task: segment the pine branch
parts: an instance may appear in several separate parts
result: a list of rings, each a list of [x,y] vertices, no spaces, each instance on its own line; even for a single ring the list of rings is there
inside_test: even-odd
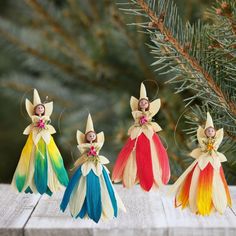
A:
[[[42,16],[45,21],[46,21],[53,31],[55,33],[61,36],[65,41],[67,46],[71,49],[76,51],[76,52],[80,57],[80,62],[85,66],[89,66],[90,70],[91,68],[93,69],[95,68],[95,64],[93,60],[79,47],[78,48],[78,44],[75,40],[73,36],[71,36],[69,32],[51,16],[45,9],[42,5],[37,2],[37,0],[25,0],[26,3],[41,16]]]
[[[221,17],[225,17],[230,25],[231,25],[232,32],[236,35],[236,20],[233,16],[233,10],[235,10],[236,4],[235,2],[230,4],[232,4],[232,6],[228,3],[226,2],[228,1],[225,1],[220,4],[218,1],[218,6],[215,10],[215,12],[217,15]]]
[[[12,35],[12,34],[1,28],[0,29],[0,33],[2,36],[3,37],[12,44],[23,51],[35,57],[52,65],[68,74],[72,75],[74,71],[72,67],[70,65],[66,65],[63,63],[61,63],[57,60],[53,59],[49,57],[37,50],[29,46]]]
[[[176,50],[177,51],[182,55],[191,66],[194,70],[202,74],[204,78],[215,93],[219,98],[220,102],[226,107],[228,107],[231,113],[235,116],[236,116],[236,104],[232,102],[227,97],[221,89],[215,82],[211,75],[205,70],[202,67],[195,58],[191,57],[184,48],[172,34],[172,33],[169,29],[165,27],[164,23],[164,17],[165,13],[159,17],[150,9],[147,3],[143,0],[137,0],[137,3],[146,14],[148,15],[152,22],[152,27],[157,29],[164,35],[166,40],[170,42]]]
[[[52,58],[36,49],[29,46],[22,41],[17,38],[12,34],[8,32],[0,27],[0,35],[4,38],[9,42],[14,45],[21,50],[31,55],[36,58],[40,59],[40,60],[49,64],[69,75],[73,77],[76,77],[81,81],[87,84],[98,87],[99,88],[103,88],[107,85],[101,84],[101,82],[100,81],[92,80],[79,74],[78,73],[77,69],[70,65],[63,63],[56,59]]]
[[[140,53],[140,49],[138,48],[137,43],[135,39],[129,32],[125,26],[125,24],[123,19],[119,14],[115,14],[114,12],[113,17],[116,23],[119,28],[119,30],[123,32],[126,37],[129,47],[131,47],[136,55],[140,68],[142,68],[143,71],[146,79],[153,80],[155,80],[155,76],[151,70],[148,66],[143,57],[142,53]]]
[[[232,28],[225,17],[220,17],[214,12],[216,20],[211,25],[207,24],[202,24],[200,21],[192,26],[187,22],[185,25],[179,16],[176,7],[172,0],[129,0],[129,3],[119,3],[125,7],[121,8],[125,13],[138,16],[145,18],[145,22],[133,23],[128,25],[135,25],[145,30],[142,32],[149,36],[152,43],[148,45],[155,60],[151,65],[156,67],[155,71],[161,74],[170,76],[169,83],[177,85],[175,87],[178,94],[184,91],[191,91],[191,93],[185,94],[186,98],[184,99],[187,107],[191,103],[199,103],[203,106],[207,105],[210,112],[214,114],[216,119],[220,116],[220,127],[223,127],[232,141],[236,138],[236,129],[235,125],[236,117],[236,92],[235,88],[236,82],[236,74],[235,65],[236,61],[235,46],[235,36],[232,32]],[[235,4],[227,0],[231,10]],[[235,12],[232,10],[232,19],[235,18]],[[205,113],[202,111],[201,115],[205,117]]]
[[[69,10],[69,16],[70,16],[74,19],[73,17],[76,16],[77,19],[81,22],[81,26],[85,27],[85,28],[90,26],[91,18],[88,17],[90,16],[87,16],[81,8],[81,7],[78,6],[78,4],[77,0],[67,0],[68,2],[70,12]]]

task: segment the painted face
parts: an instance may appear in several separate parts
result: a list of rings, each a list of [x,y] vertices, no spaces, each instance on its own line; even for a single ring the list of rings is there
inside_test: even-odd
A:
[[[139,101],[139,105],[140,109],[141,109],[144,110],[142,109],[146,110],[149,106],[149,101],[146,99],[140,99]]]
[[[35,110],[35,114],[41,116],[39,115],[43,115],[45,111],[45,107],[42,105],[40,104],[36,106]]]
[[[205,135],[209,138],[211,138],[215,137],[216,131],[213,127],[208,127],[205,131]]]
[[[97,136],[95,132],[91,131],[86,134],[86,138],[88,142],[92,142],[95,141]]]

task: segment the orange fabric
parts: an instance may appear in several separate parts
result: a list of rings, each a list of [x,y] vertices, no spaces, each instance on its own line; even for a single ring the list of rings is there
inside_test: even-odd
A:
[[[228,205],[229,205],[231,208],[232,204],[231,198],[229,190],[225,177],[224,172],[222,166],[220,168],[220,173],[225,189],[225,193],[226,191]]]
[[[192,177],[194,170],[196,166],[195,164],[195,166],[189,174],[187,175],[185,180],[182,186],[179,191],[179,193],[177,197],[177,199],[175,199],[175,206],[177,207],[181,205],[182,207],[182,209],[186,207],[187,207],[187,206],[189,202],[189,195],[190,187],[192,179]]]
[[[213,172],[214,170],[211,164],[210,163],[200,172],[199,179],[199,180],[197,192],[197,203],[198,213],[201,215],[209,215],[212,209],[213,204],[212,203],[212,190]]]

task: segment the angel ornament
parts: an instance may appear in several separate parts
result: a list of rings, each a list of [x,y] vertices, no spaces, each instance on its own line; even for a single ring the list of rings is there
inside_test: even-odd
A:
[[[160,109],[160,99],[157,99],[152,102],[149,101],[144,84],[142,82],[140,90],[140,98],[138,99],[132,96],[130,100],[130,105],[132,110],[132,114],[135,121],[128,131],[129,138],[118,156],[113,170],[112,179],[115,182],[123,181],[123,186],[129,188],[135,184],[140,183],[141,188],[146,191],[148,191],[153,187],[159,188],[164,184],[168,183],[170,176],[169,162],[167,153],[156,132],[161,131],[161,127],[155,122],[152,122],[152,119]]]
[[[33,105],[27,98],[25,103],[27,112],[33,122],[24,130],[23,134],[28,136],[27,141],[22,151],[19,162],[13,177],[12,184],[19,192],[32,193],[36,193],[52,195],[53,192],[60,190],[68,185],[68,176],[64,166],[62,157],[51,135],[56,132],[52,125],[50,125],[50,119],[53,109],[53,102],[42,103],[38,93],[36,89],[34,89],[33,100]]]
[[[77,133],[78,148],[81,153],[80,157],[74,164],[74,168],[76,170],[69,183],[65,191],[60,207],[63,212],[69,204],[70,212],[73,218],[90,218],[96,223],[100,220],[110,219],[117,217],[119,209],[125,211],[125,208],[117,193],[113,187],[109,175],[109,170],[103,165],[109,163],[109,160],[105,157],[99,154],[99,152],[103,145],[104,141],[104,132],[96,133],[94,130],[91,116],[89,115],[87,121],[86,130],[85,134],[78,130]]]
[[[193,213],[203,215],[210,215],[213,211],[217,211],[221,214],[223,214],[227,206],[231,206],[231,199],[228,187],[221,164],[221,162],[227,161],[225,155],[217,151],[223,139],[223,127],[216,132],[211,116],[208,112],[204,130],[200,125],[197,131],[197,138],[199,143],[199,147],[193,150],[190,154],[195,160],[175,183],[171,188],[171,192],[175,192],[175,206],[184,208],[189,207]]]

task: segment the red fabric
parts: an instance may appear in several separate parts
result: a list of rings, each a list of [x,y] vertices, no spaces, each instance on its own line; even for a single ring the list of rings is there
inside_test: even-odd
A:
[[[136,139],[131,140],[131,138],[129,138],[126,143],[125,145],[120,152],[114,166],[112,176],[112,181],[120,181],[122,178],[123,172],[126,165],[128,159],[134,147],[135,141]]]
[[[146,136],[142,133],[138,138],[137,140],[136,149],[136,157],[137,169],[137,173],[141,187],[145,190],[148,191],[150,190],[154,182],[154,178],[153,174],[152,163],[151,155],[150,142]]]
[[[165,184],[167,184],[170,178],[170,172],[169,161],[168,156],[166,150],[161,142],[160,138],[159,137],[155,132],[153,135],[153,140],[155,144],[156,149],[158,156],[160,166],[162,170],[162,182]]]

